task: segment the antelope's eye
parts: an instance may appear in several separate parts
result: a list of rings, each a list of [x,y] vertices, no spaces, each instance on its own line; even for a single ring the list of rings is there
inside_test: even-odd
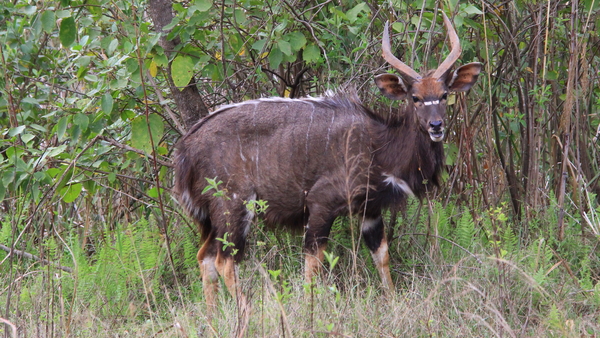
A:
[[[441,96],[441,100],[447,100],[447,93],[445,93]]]
[[[420,102],[420,99],[417,97],[416,96],[412,96],[413,101],[416,103]]]

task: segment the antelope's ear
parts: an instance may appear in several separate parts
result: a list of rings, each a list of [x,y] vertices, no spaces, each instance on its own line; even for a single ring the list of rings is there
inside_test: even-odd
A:
[[[391,74],[382,74],[375,77],[375,82],[377,86],[380,90],[383,95],[391,99],[396,100],[402,100],[406,98],[407,94],[407,90],[406,86],[402,80],[398,76]]]
[[[457,69],[446,79],[447,85],[450,91],[459,92],[463,92],[468,90],[474,85],[477,80],[480,73],[483,67],[483,64],[478,62],[474,62],[462,66]]]

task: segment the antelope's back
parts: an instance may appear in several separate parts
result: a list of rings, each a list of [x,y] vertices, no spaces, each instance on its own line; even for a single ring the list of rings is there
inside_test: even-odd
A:
[[[354,95],[338,94],[332,97],[300,99],[265,99],[249,101],[224,107],[199,122],[178,143],[175,158],[176,165],[175,188],[181,202],[190,214],[198,214],[200,209],[206,209],[214,197],[212,193],[201,194],[207,183],[206,178],[214,178],[223,182],[219,187],[231,198],[240,198],[244,200],[255,198],[268,201],[267,220],[273,223],[297,223],[298,214],[303,212],[305,200],[317,182],[331,184],[331,189],[336,190],[336,185],[346,185],[345,190],[356,188],[348,186],[348,176],[366,178],[371,154],[371,139],[368,132],[369,115]],[[355,185],[366,183],[362,178]],[[340,191],[340,195],[348,193]]]

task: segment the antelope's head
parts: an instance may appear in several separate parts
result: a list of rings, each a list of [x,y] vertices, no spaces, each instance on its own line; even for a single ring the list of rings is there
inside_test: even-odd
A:
[[[453,71],[451,69],[461,53],[460,42],[455,30],[446,15],[442,12],[444,22],[448,32],[451,46],[451,51],[447,58],[442,62],[436,70],[428,72],[423,77],[392,54],[389,35],[388,24],[385,25],[382,42],[383,58],[400,73],[400,77],[392,74],[383,74],[376,76],[375,81],[384,96],[396,100],[408,99],[410,108],[411,103],[414,111],[418,118],[420,126],[424,132],[429,133],[431,140],[438,143],[444,139],[446,102],[449,92],[463,92],[469,90],[476,81],[483,65],[477,62],[466,64]]]

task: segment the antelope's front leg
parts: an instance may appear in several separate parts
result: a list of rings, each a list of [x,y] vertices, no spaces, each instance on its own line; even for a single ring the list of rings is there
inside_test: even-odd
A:
[[[305,230],[304,246],[305,260],[305,281],[308,285],[313,282],[313,277],[318,276],[321,270],[324,257],[324,251],[326,250],[329,234],[333,223],[334,217],[329,216],[327,212],[323,212],[324,216],[316,212],[319,208],[315,206],[310,212],[316,211],[310,215],[308,223]]]
[[[247,300],[242,290],[239,280],[239,273],[234,258],[225,254],[219,253],[216,260],[216,268],[218,272],[223,278],[227,289],[231,295],[238,303],[241,309],[245,310],[248,305]]]
[[[313,282],[313,277],[320,275],[322,265],[324,258],[324,252],[326,248],[326,244],[322,244],[321,246],[316,247],[316,249],[310,251],[312,252],[306,251],[305,254],[305,283],[309,284]]]
[[[365,217],[365,218],[362,224],[362,233],[367,246],[370,250],[375,264],[380,275],[384,289],[389,292],[393,292],[394,288],[389,267],[389,257],[387,240],[385,236],[385,230],[381,215],[373,217]]]

